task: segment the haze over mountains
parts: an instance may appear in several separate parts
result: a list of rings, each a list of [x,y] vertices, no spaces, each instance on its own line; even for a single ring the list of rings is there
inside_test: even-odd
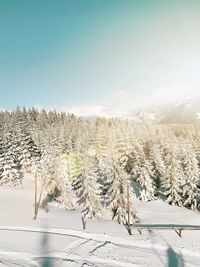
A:
[[[160,106],[149,108],[143,110],[139,110],[136,114],[136,117],[143,121],[147,122],[162,123],[196,123],[200,122],[200,98],[196,99],[191,99],[184,102],[178,102],[171,104],[167,104]]]
[[[147,95],[142,97],[134,96],[134,92],[131,96],[126,90],[121,90],[110,95],[106,98],[98,102],[90,103],[79,103],[75,105],[66,104],[65,106],[51,106],[35,105],[33,106],[39,110],[43,109],[47,111],[56,110],[62,112],[70,113],[78,116],[95,117],[99,116],[108,118],[112,117],[116,117],[134,120],[135,122],[155,123],[162,124],[166,123],[185,124],[200,124],[200,88],[180,87],[168,87],[155,90],[151,95]],[[6,111],[3,108],[1,110]]]
[[[180,87],[167,87],[155,90],[151,95],[147,95],[144,97],[138,97],[131,95],[125,91],[119,91],[109,96],[105,99],[97,103],[91,104],[82,104],[75,106],[68,107],[63,110],[81,116],[89,116],[117,117],[128,118],[139,122],[154,123],[191,123],[193,124],[200,123],[200,88]]]
[[[161,95],[160,98],[150,99],[149,103],[142,108],[140,107],[135,113],[138,118],[142,120],[147,122],[162,123],[200,123],[200,93],[198,90],[186,89],[182,95],[180,89],[174,88],[166,94]]]

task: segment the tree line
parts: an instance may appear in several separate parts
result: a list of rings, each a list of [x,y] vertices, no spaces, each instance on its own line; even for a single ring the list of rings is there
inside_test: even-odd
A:
[[[200,131],[198,125],[153,125],[118,118],[78,117],[71,114],[61,113],[54,111],[47,112],[43,110],[18,108],[13,112],[0,112],[0,184],[13,186],[23,184],[24,174],[30,171],[42,185],[42,190],[40,198],[42,205],[51,198],[55,200],[66,209],[73,209],[79,204],[82,208],[83,226],[86,222],[86,218],[98,218],[103,216],[105,210],[109,210],[113,220],[123,223],[133,223],[138,220],[133,201],[133,195],[143,201],[150,201],[160,198],[172,205],[183,206],[198,211],[200,204],[200,140]]]

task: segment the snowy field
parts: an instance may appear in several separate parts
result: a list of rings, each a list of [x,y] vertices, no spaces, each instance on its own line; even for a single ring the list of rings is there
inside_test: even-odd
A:
[[[108,267],[157,266],[181,267],[200,266],[200,231],[184,231],[181,238],[173,231],[143,231],[141,236],[135,229],[132,236],[128,235],[127,230],[123,226],[111,221],[104,221],[90,220],[87,224],[87,229],[83,231],[81,221],[80,210],[70,211],[65,211],[56,207],[54,204],[49,205],[49,213],[40,208],[38,218],[35,222],[33,219],[34,187],[32,176],[27,176],[22,187],[11,188],[5,187],[0,187],[0,266],[44,266],[71,267],[83,266]],[[200,214],[193,211],[182,208],[170,206],[162,201],[155,201],[144,203],[134,200],[136,210],[141,222],[150,224],[165,223],[200,225]]]

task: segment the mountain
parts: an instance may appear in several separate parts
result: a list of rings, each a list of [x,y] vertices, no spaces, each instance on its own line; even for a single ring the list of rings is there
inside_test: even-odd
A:
[[[185,98],[166,103],[165,101],[161,101],[160,103],[154,103],[152,106],[151,104],[143,108],[138,109],[134,115],[136,115],[140,120],[151,123],[179,123],[177,124],[182,123],[183,124],[188,123],[197,124],[195,123],[200,123],[200,96],[198,97],[185,97]]]

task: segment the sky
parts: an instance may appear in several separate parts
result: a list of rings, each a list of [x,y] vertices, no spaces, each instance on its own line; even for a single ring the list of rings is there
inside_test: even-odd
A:
[[[164,97],[175,94],[181,95],[194,89],[198,91],[200,87],[199,73],[200,67],[200,0],[195,0],[66,0],[0,0],[0,109],[13,109],[17,106],[53,108],[86,115],[110,113],[120,114],[127,113],[129,108],[135,105],[140,101],[144,104],[144,99],[151,99],[159,93]]]

